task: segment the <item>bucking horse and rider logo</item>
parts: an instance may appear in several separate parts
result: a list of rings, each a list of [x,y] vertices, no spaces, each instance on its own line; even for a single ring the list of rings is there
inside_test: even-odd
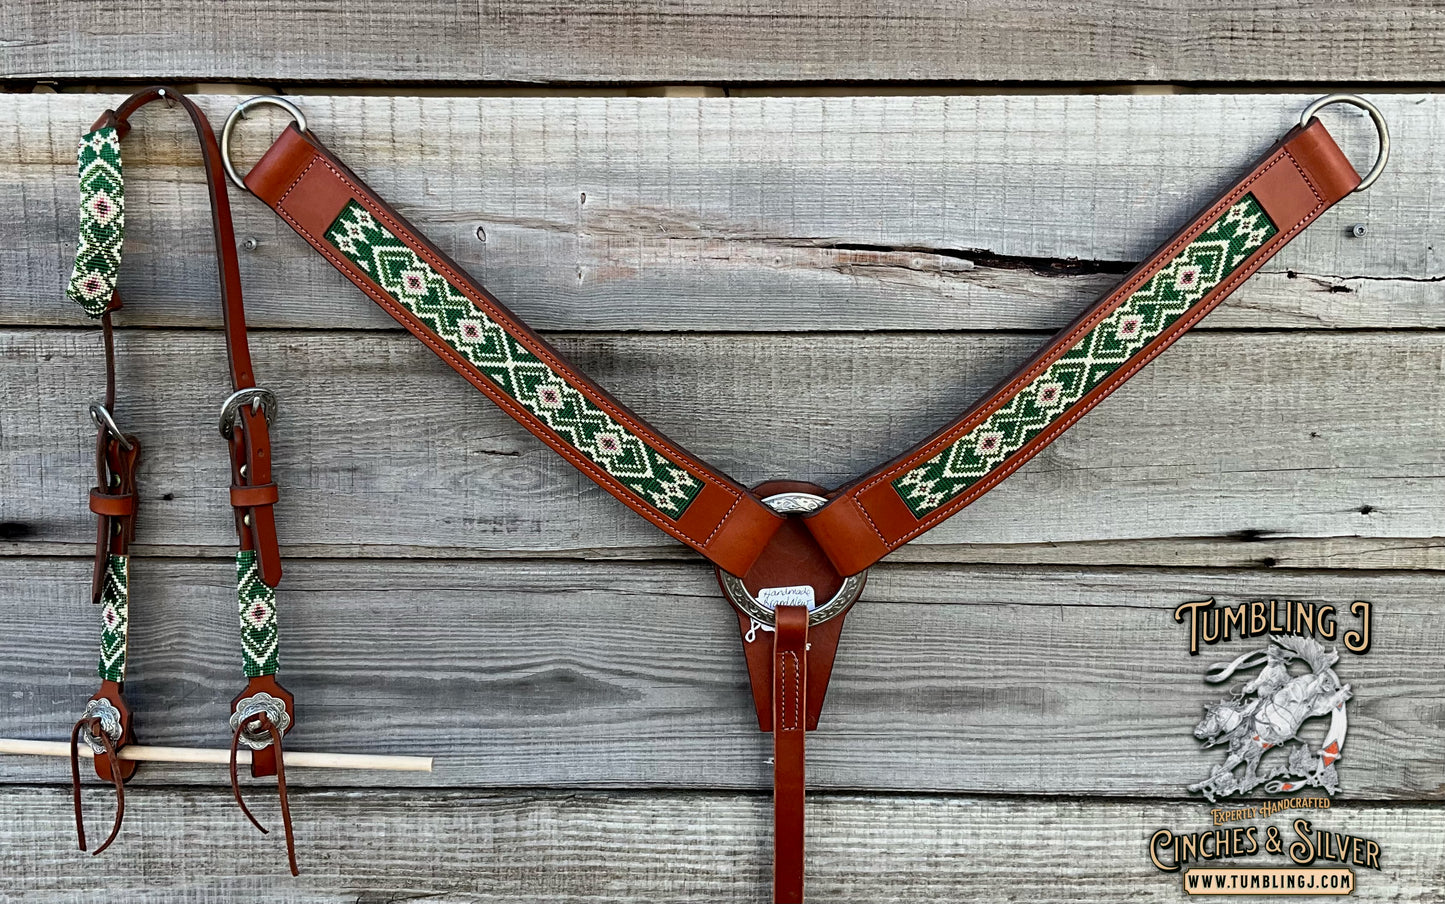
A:
[[[1334,646],[1327,650],[1315,638],[1299,635],[1275,635],[1268,646],[1211,666],[1205,678],[1215,685],[1262,666],[1261,670],[1243,685],[1234,688],[1230,697],[1205,706],[1205,715],[1194,728],[1194,735],[1206,748],[1227,747],[1227,755],[1204,780],[1188,787],[1213,801],[1260,788],[1271,795],[1318,787],[1331,796],[1340,790],[1336,765],[1342,754],[1347,727],[1346,704],[1352,697],[1351,685],[1342,683],[1333,668],[1340,656]],[[1308,721],[1328,715],[1331,721],[1318,749],[1300,736]]]

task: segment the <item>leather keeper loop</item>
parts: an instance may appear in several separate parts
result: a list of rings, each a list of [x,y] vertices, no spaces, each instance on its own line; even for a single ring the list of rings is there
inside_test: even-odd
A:
[[[114,517],[122,517],[133,516],[136,511],[136,497],[134,493],[118,494],[105,494],[96,489],[90,489],[89,509],[98,515]]]
[[[253,486],[231,486],[230,491],[231,505],[236,508],[251,508],[259,506],[275,504],[279,498],[278,489],[275,483],[267,483]]]

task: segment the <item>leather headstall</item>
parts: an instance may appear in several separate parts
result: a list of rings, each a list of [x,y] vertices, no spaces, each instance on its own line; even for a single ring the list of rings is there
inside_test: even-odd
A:
[[[222,318],[232,393],[222,402],[219,430],[229,449],[231,468],[230,499],[238,538],[237,569],[238,603],[246,687],[232,702],[231,776],[237,802],[247,817],[261,828],[244,803],[236,776],[235,751],[241,742],[252,749],[252,776],[276,775],[291,870],[297,871],[280,739],[295,725],[294,697],[276,682],[278,640],[274,591],[282,576],[274,510],[279,495],[273,480],[269,425],[275,411],[275,395],[255,383],[249,351],[235,239],[220,145],[203,111],[176,89],[155,86],[132,95],[114,110],[106,110],[80,141],[78,164],[81,198],[80,243],[67,294],[101,324],[105,355],[106,396],[90,408],[96,427],[96,485],[90,494],[90,508],[99,517],[91,596],[102,608],[101,685],[71,732],[72,777],[79,847],[85,851],[78,752],[82,741],[95,755],[95,773],[116,788],[117,806],[112,832],[94,852],[98,854],[116,839],[124,812],[124,783],[135,773],[137,762],[119,757],[125,746],[136,743],[132,714],[123,696],[128,654],[130,553],[140,496],[137,480],[141,443],[117,425],[114,314],[123,307],[118,289],[124,230],[124,187],[120,148],[136,111],[158,100],[181,108],[190,118],[201,146],[218,266]]]

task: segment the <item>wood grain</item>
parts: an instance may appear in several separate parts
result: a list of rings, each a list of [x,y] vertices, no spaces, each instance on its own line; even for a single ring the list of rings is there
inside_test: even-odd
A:
[[[904,10],[856,0],[821,7],[797,1],[761,6],[734,0],[673,4],[608,0],[562,8],[537,0],[515,0],[469,5],[376,0],[297,7],[272,0],[241,0],[222,7],[161,0],[140,6],[114,1],[82,4],[62,14],[47,0],[15,0],[4,5],[0,77],[83,80],[174,79],[490,84],[494,83],[885,82],[1215,82],[1252,81],[1429,82],[1445,71],[1441,4],[1400,0],[1345,5],[1317,0],[1286,0],[1268,5],[1232,0],[1202,6],[1171,0],[1139,4],[1119,0],[1082,4],[953,1]]]
[[[1155,248],[1290,126],[1311,95],[1198,95],[1165,97],[1067,96],[765,98],[735,99],[298,97],[318,135],[442,247],[536,328],[573,330],[678,331],[1049,330],[1066,323]],[[1299,238],[1204,324],[1204,328],[1438,328],[1445,325],[1439,254],[1445,235],[1435,199],[1445,162],[1430,150],[1445,140],[1445,101],[1435,95],[1379,95],[1395,137],[1395,159],[1377,187],[1347,199]],[[24,215],[0,221],[0,324],[81,324],[85,317],[61,296],[76,239],[75,139],[115,96],[0,94],[0,206]],[[132,299],[126,322],[154,326],[218,326],[213,252],[197,150],[187,122],[158,108],[144,110],[126,143],[128,240],[121,286]],[[237,235],[257,244],[242,257],[250,323],[255,327],[395,329],[392,323],[258,202],[237,198]],[[1374,132],[1363,118],[1337,106],[1323,115],[1361,167],[1374,153]],[[262,112],[238,130],[241,164],[256,159],[282,119]],[[219,126],[236,98],[201,98]],[[1356,223],[1368,227],[1362,239],[1345,234]]]
[[[815,901],[1174,901],[1179,881],[1147,866],[1146,839],[1159,826],[1208,829],[1208,806],[1184,790],[1217,760],[1189,735],[1202,704],[1222,695],[1200,678],[1207,664],[1251,648],[1238,642],[1190,658],[1172,607],[1196,598],[1375,602],[1375,648],[1338,666],[1356,692],[1339,804],[1321,823],[1382,841],[1385,872],[1361,872],[1358,899],[1426,901],[1445,883],[1440,851],[1445,699],[1440,684],[1445,442],[1439,192],[1445,105],[1431,94],[1377,95],[1396,133],[1396,160],[1376,190],[1346,200],[1193,334],[997,491],[876,569],[845,633],[821,731],[810,740],[809,887]],[[292,773],[304,876],[286,879],[281,848],[244,825],[214,768],[146,766],[129,796],[127,833],[102,865],[73,850],[63,762],[0,759],[0,900],[530,901],[757,900],[767,886],[767,738],[756,731],[734,623],[707,568],[595,489],[396,329],[255,202],[237,199],[257,373],[279,393],[282,677],[301,702],[295,749],[436,755],[434,775]],[[1162,97],[302,98],[318,133],[452,254],[587,370],[666,432],[745,482],[784,476],[838,484],[927,434],[1005,374],[1288,127],[1304,95]],[[955,78],[1430,81],[1440,70],[1439,7],[1249,6],[971,4],[919,11],[602,6],[457,8],[363,0],[323,25],[314,10],[259,16],[258,34],[236,30],[267,3],[67,7],[25,0],[0,9],[0,78],[147,76],[464,82]],[[157,108],[126,143],[130,201],[118,417],[145,442],[129,692],[146,743],[221,745],[228,699],[240,688],[224,452],[211,426],[225,385],[194,140]],[[74,240],[73,142],[110,96],[0,95],[0,465],[0,735],[59,738],[93,688],[98,614],[85,602],[91,426],[83,411],[100,390],[99,336],[60,296]],[[1374,148],[1361,119],[1331,112],[1330,126],[1362,163]],[[255,159],[272,118],[242,128],[241,157]],[[233,99],[201,98],[219,123]]]
[[[1376,542],[1398,561],[1435,561],[1445,500],[1445,426],[1439,370],[1445,339],[1434,333],[1214,333],[1188,337],[1002,486],[910,546],[910,554],[947,559],[969,544],[1054,548],[1110,541],[1224,542],[1223,559],[1270,556],[1244,548],[1259,540],[1363,538],[1331,551],[1333,567],[1347,567]],[[406,334],[272,331],[252,336],[256,373],[283,401],[274,433],[279,531],[288,555],[649,556],[676,545],[551,453]],[[779,476],[838,486],[925,437],[1015,367],[1037,343],[1036,337],[904,334],[868,336],[593,336],[558,336],[562,351],[664,432],[747,485]],[[212,426],[225,383],[219,333],[141,329],[121,333],[118,419],[143,443],[141,550],[216,555],[234,548],[225,455]],[[93,481],[93,427],[85,411],[103,384],[100,341],[94,329],[0,331],[0,379],[18,401],[0,410],[0,485],[16,488],[0,496],[9,552],[86,554],[94,523],[82,500]],[[1153,561],[1116,544],[1125,564],[1178,564],[1174,545],[1157,546]]]
[[[263,900],[286,904],[421,900],[489,902],[626,902],[642,900],[744,902],[763,900],[769,886],[768,807],[759,795],[711,794],[559,793],[493,794],[351,791],[299,792],[292,796],[302,875],[284,876],[284,848],[248,827],[224,791],[144,789],[128,796],[126,833],[105,859],[106,887],[78,887],[73,876],[103,867],[64,843],[73,838],[68,796],[59,789],[0,790],[0,807],[7,814],[0,845],[18,854],[0,899],[53,904],[61,902]],[[1174,902],[1182,899],[1180,875],[1158,871],[1147,859],[1148,839],[1157,830],[1212,831],[1207,810],[1197,805],[931,796],[912,797],[818,794],[809,796],[807,859],[809,900],[836,902],[956,902],[1074,904],[1079,901]],[[1430,901],[1445,877],[1438,856],[1438,808],[1404,806],[1356,807],[1347,804],[1330,812],[1293,811],[1253,822],[1260,834],[1273,825],[1292,840],[1291,817],[1305,817],[1319,830],[1357,834],[1381,844],[1381,871],[1357,868],[1355,901]],[[1291,866],[1281,855],[1259,855],[1230,862],[1241,867]],[[100,814],[110,803],[99,792],[86,800]]]
[[[1433,574],[987,568],[887,566],[874,569],[864,600],[848,618],[820,729],[809,740],[810,788],[1191,798],[1184,787],[1205,777],[1223,753],[1203,750],[1190,734],[1203,706],[1226,695],[1202,680],[1206,667],[1267,643],[1237,640],[1190,656],[1188,629],[1172,617],[1179,603],[1213,597],[1221,606],[1263,597],[1334,603],[1344,629],[1359,625],[1345,610],[1357,598],[1376,604],[1370,653],[1344,654],[1336,670],[1354,689],[1342,778],[1344,800],[1444,799],[1445,692],[1428,664],[1445,659],[1445,637],[1435,629],[1445,577]],[[768,788],[768,739],[756,729],[736,623],[709,570],[699,566],[629,563],[292,561],[279,593],[283,681],[302,705],[288,743],[300,751],[434,755],[433,774],[293,772],[295,784],[495,787]],[[242,687],[231,562],[142,560],[134,562],[129,695],[142,742],[179,747],[223,744],[230,698]],[[0,559],[0,687],[0,737],[61,738],[94,688],[99,616],[87,601],[87,563],[77,559]],[[9,782],[65,782],[69,766],[62,760],[0,757],[0,778]],[[145,765],[135,780],[142,785],[220,781],[220,768]]]

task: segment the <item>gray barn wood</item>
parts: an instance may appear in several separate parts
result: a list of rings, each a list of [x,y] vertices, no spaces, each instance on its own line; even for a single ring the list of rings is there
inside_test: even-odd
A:
[[[1240,538],[1363,538],[1383,546],[1414,547],[1437,534],[1445,489],[1445,430],[1439,373],[1445,338],[1427,333],[1220,333],[1189,336],[996,491],[910,546],[913,554],[944,558],[968,543],[1038,547],[1136,539],[1225,542],[1222,557],[1235,556]],[[257,375],[284,400],[275,432],[279,531],[289,554],[627,555],[674,550],[675,544],[573,471],[405,333],[265,332],[252,337]],[[561,350],[661,429],[746,484],[783,476],[837,486],[928,436],[1016,366],[1038,343],[1037,337],[906,334],[867,336],[603,336],[561,337]],[[121,421],[144,439],[142,548],[223,553],[235,543],[226,502],[227,462],[212,425],[225,378],[219,333],[136,329],[120,336]],[[87,407],[102,379],[101,348],[94,330],[16,330],[0,333],[0,384],[26,388],[31,401],[1,411],[0,481],[29,489],[0,498],[0,521],[10,522],[13,551],[84,553],[93,521],[82,500],[94,474]],[[1432,562],[1438,553],[1429,548],[1399,556]],[[1156,564],[1175,564],[1165,544]]]
[[[266,874],[266,865],[285,856],[277,842],[256,835],[222,791],[154,790],[135,795],[132,830],[110,858],[105,892],[77,891],[73,876],[97,866],[86,855],[54,843],[68,831],[68,794],[59,789],[0,790],[0,808],[11,815],[0,841],[36,855],[16,865],[26,903],[112,902],[118,894],[136,902],[263,900],[286,904],[409,900],[589,904],[646,900],[732,902],[762,901],[768,890],[767,801],[763,795],[606,793],[398,793],[369,790],[297,792],[294,803],[303,872],[297,879]],[[953,902],[1073,904],[1082,901],[1174,903],[1182,899],[1179,874],[1160,872],[1147,860],[1146,841],[1155,830],[1208,831],[1208,813],[1180,803],[1045,799],[1026,804],[1011,798],[811,794],[807,844],[810,895],[827,902]],[[1381,871],[1355,867],[1358,889],[1348,901],[1432,901],[1445,877],[1438,855],[1438,808],[1388,805],[1349,810],[1349,830],[1381,843]],[[1261,821],[1292,837],[1292,817],[1338,825],[1340,812],[1291,811]],[[1278,857],[1236,860],[1241,865],[1274,866]]]
[[[1374,647],[1365,657],[1344,653],[1337,670],[1358,694],[1341,773],[1345,801],[1443,798],[1445,729],[1438,717],[1445,695],[1423,663],[1445,661],[1445,636],[1419,627],[1438,618],[1445,577],[1426,573],[1288,573],[939,567],[879,567],[846,627],[820,730],[810,737],[809,783],[816,788],[1188,797],[1183,786],[1206,777],[1223,753],[1202,750],[1189,734],[1204,705],[1227,691],[1202,680],[1207,665],[1265,641],[1226,644],[1190,657],[1187,628],[1172,618],[1175,605],[1213,597],[1222,605],[1263,597],[1328,602],[1339,608],[1342,630],[1358,623],[1344,611],[1356,598],[1375,602]],[[305,707],[290,742],[298,749],[434,755],[435,773],[330,774],[295,770],[297,784],[500,787],[766,788],[768,739],[755,728],[735,620],[701,565],[624,563],[292,561],[281,592],[282,677]],[[134,563],[130,697],[141,736],[151,743],[214,746],[222,741],[228,700],[241,685],[230,561]],[[18,692],[0,696],[0,735],[60,736],[90,684],[94,640],[85,561],[28,559],[0,562],[0,623],[10,626],[0,683]],[[65,762],[0,758],[0,781],[62,781]],[[147,766],[139,784],[222,781],[223,770]]]
[[[1053,330],[1103,293],[1291,125],[1312,95],[1201,95],[1165,97],[871,97],[738,99],[298,97],[318,135],[507,304],[540,329],[627,331]],[[1384,180],[1326,215],[1203,324],[1204,328],[1437,328],[1445,325],[1439,247],[1445,247],[1436,196],[1445,161],[1429,151],[1445,136],[1445,102],[1434,95],[1374,95],[1391,121],[1397,153]],[[75,241],[74,139],[113,98],[87,95],[0,95],[0,208],[24,213],[0,223],[0,324],[81,324],[85,316],[60,297]],[[127,142],[128,258],[121,285],[135,298],[127,324],[215,326],[213,251],[197,149],[183,118],[155,107]],[[237,233],[257,246],[241,255],[250,319],[257,328],[396,328],[257,201],[237,196]],[[1329,124],[1362,167],[1374,152],[1374,130],[1347,108],[1331,108]],[[285,120],[260,112],[238,130],[241,161],[253,161]],[[212,96],[203,103],[220,122],[236,99]],[[1363,239],[1345,235],[1356,222],[1368,227]]]
[[[380,0],[281,8],[265,0],[235,0],[216,6],[166,0],[138,6],[118,0],[69,6],[63,14],[44,0],[10,0],[0,21],[0,77],[16,79],[181,79],[491,84],[496,83],[980,81],[985,82],[1226,82],[1238,80],[1341,83],[1439,80],[1445,69],[1445,16],[1439,3],[1396,0],[1356,4],[1295,0],[1267,4],[1230,0],[1203,5],[1172,0],[1048,4],[955,0],[903,9],[855,0],[820,7],[797,0],[762,6],[735,0],[666,4],[612,0],[561,7],[539,0],[509,0],[467,5]]]
[[[1396,133],[1396,159],[1377,189],[1342,203],[1209,320],[1000,489],[879,566],[846,629],[820,732],[810,738],[809,887],[815,901],[1177,901],[1178,879],[1149,867],[1144,844],[1155,828],[1208,829],[1208,805],[1184,790],[1220,758],[1189,737],[1202,705],[1224,693],[1201,680],[1206,664],[1260,644],[1230,644],[1191,658],[1171,607],[1206,596],[1376,603],[1376,648],[1338,666],[1356,688],[1338,806],[1320,824],[1381,841],[1386,870],[1360,872],[1359,900],[1429,901],[1445,881],[1438,855],[1445,779],[1441,633],[1445,338],[1438,204],[1445,108],[1434,94],[1377,95]],[[433,775],[293,772],[303,877],[286,879],[280,845],[249,830],[223,790],[224,769],[147,765],[138,776],[123,839],[102,864],[74,851],[63,761],[0,757],[0,901],[85,901],[105,868],[105,900],[757,901],[767,887],[767,737],[756,732],[733,619],[704,564],[594,489],[411,340],[252,199],[235,198],[258,376],[283,398],[275,433],[285,580],[280,591],[283,677],[302,705],[294,748],[435,755]],[[834,485],[903,449],[958,412],[1146,253],[1286,128],[1309,95],[1051,96],[713,99],[302,97],[317,133],[493,290],[650,421],[744,482],[796,476]],[[1038,40],[1039,9],[987,3],[946,24],[931,12],[870,20],[857,5],[797,18],[713,5],[655,13],[612,3],[574,10],[567,25],[529,3],[474,12],[367,0],[325,31],[302,15],[283,33],[233,39],[246,3],[228,5],[225,22],[184,3],[183,27],[220,35],[113,52],[135,15],[163,17],[173,0],[135,12],[88,4],[55,25],[46,5],[27,0],[0,11],[0,79],[29,73],[466,81],[823,78],[849,59],[849,78],[989,77],[1185,79],[1435,79],[1439,10],[1418,4],[1408,29],[1387,4],[1321,15],[1299,0],[1270,15],[1219,3],[1181,18],[1175,4],[1088,6],[1091,41]],[[224,451],[212,428],[224,381],[198,156],[179,118],[155,108],[127,144],[130,222],[118,416],[146,442],[129,691],[145,742],[220,746],[227,702],[240,685]],[[83,410],[100,389],[99,336],[60,296],[75,238],[74,139],[114,97],[0,94],[0,210],[0,295],[0,736],[60,738],[93,684],[98,617],[87,601],[91,428]],[[1362,119],[1331,111],[1331,127],[1362,164],[1374,148]],[[261,115],[242,128],[242,157],[253,160],[279,119]],[[356,43],[366,17],[392,40]],[[1368,24],[1344,45],[1317,35]],[[107,796],[90,794],[92,819],[106,819]],[[202,98],[219,122],[233,99]]]

